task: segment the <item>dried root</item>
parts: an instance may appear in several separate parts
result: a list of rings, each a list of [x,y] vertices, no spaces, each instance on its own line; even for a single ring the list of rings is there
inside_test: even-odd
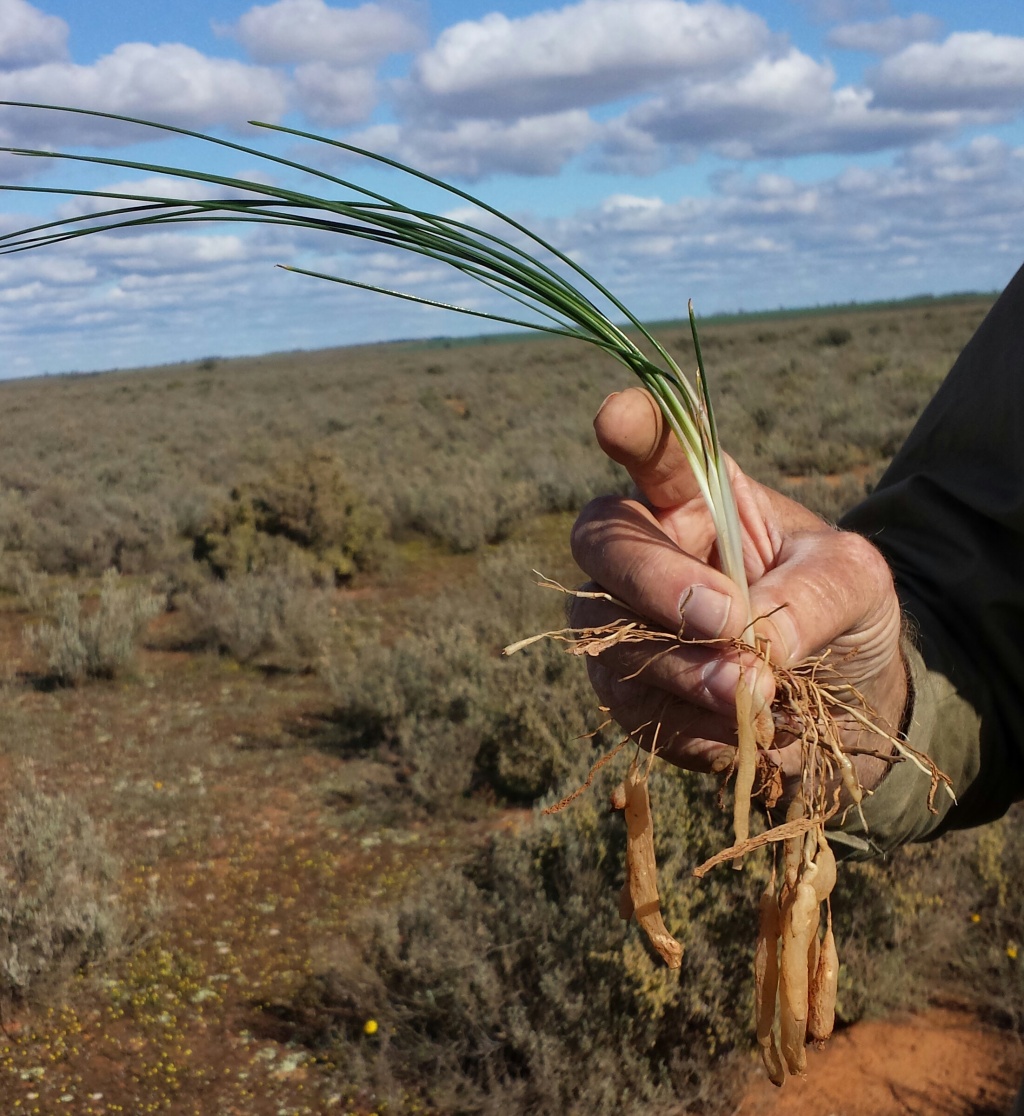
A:
[[[824,1041],[833,1029],[838,977],[838,961],[829,905],[824,941],[819,941],[821,903],[827,903],[836,881],[836,860],[824,836],[824,830],[819,826],[802,837],[789,838],[786,850],[786,874],[782,882],[778,903],[781,923],[778,1001],[782,1056],[789,1073],[801,1075],[806,1071],[806,1039]],[[770,1078],[777,1084],[781,1083],[766,1060]],[[762,1004],[759,1009],[759,1024],[769,1010]],[[771,994],[766,985],[761,997]]]
[[[807,1041],[824,1042],[834,1028],[839,965],[829,899],[836,882],[836,860],[826,838],[825,823],[840,811],[842,797],[846,808],[860,810],[864,792],[850,756],[870,753],[891,763],[912,762],[930,777],[929,808],[940,785],[953,797],[950,780],[928,759],[877,726],[862,695],[846,680],[827,655],[787,670],[769,663],[768,649],[728,640],[736,650],[754,658],[758,666],[744,670],[737,688],[738,745],[722,776],[734,784],[734,843],[693,870],[701,878],[714,866],[730,860],[739,868],[741,859],[762,846],[782,847],[782,872],[778,880],[773,861],[771,880],[760,900],[754,968],[757,1039],[768,1077],[781,1086],[787,1074],[805,1074]],[[624,812],[627,828],[627,878],[620,895],[619,910],[623,919],[635,918],[668,966],[680,968],[683,948],[664,926],[657,889],[652,820],[647,784],[651,761],[641,770],[638,755],[612,796],[611,807]],[[505,648],[508,655],[544,637],[562,641],[573,655],[594,656],[621,644],[645,643],[651,647],[650,663],[675,649],[683,635],[656,630],[639,621],[619,621],[598,627],[544,633]],[[776,729],[799,743],[801,755],[800,787],[783,820],[755,837],[749,836],[751,798],[760,797],[769,816],[781,794],[781,775],[769,752]],[[772,670],[777,694],[771,710],[754,708],[757,670]],[[844,745],[843,731],[852,727],[863,728],[880,739],[879,751]],[[574,592],[544,578],[544,584],[565,593],[622,603],[602,592]],[[595,771],[612,757],[599,761],[582,787],[553,809],[561,809],[590,785]],[[821,904],[826,904],[825,932],[821,934]]]
[[[612,805],[622,804],[627,826],[626,882],[620,895],[619,913],[624,920],[634,917],[646,934],[651,944],[671,969],[681,968],[683,947],[667,930],[662,917],[656,879],[656,866],[653,837],[653,821],[648,790],[649,764],[641,773],[639,757],[635,757],[624,781],[613,794]]]
[[[779,946],[781,935],[781,914],[775,888],[775,872],[761,897],[759,908],[758,934],[754,958],[756,1034],[763,1062],[771,1081],[779,1087],[783,1084],[786,1076],[776,1026],[779,979]]]
[[[821,943],[816,969],[812,978],[809,996],[808,1037],[817,1042],[824,1042],[831,1036],[834,1026],[838,984],[839,962],[832,927],[831,908],[829,904],[827,911],[826,933]]]

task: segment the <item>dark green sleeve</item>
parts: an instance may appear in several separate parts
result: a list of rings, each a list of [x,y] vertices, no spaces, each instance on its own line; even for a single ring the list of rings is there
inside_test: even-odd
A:
[[[872,495],[845,518],[841,526],[869,537],[888,559],[912,632],[912,645],[906,649],[913,694],[908,741],[952,778],[958,803],[939,792],[935,815],[927,809],[927,778],[906,762],[894,768],[865,806],[871,840],[882,849],[994,820],[1024,795],[1024,385],[1024,271],[1022,267],[984,320]]]

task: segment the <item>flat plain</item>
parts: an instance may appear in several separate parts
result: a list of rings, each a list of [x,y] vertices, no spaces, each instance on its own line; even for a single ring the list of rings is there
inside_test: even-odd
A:
[[[0,383],[0,663],[0,791],[8,820],[0,850],[0,1092],[5,1112],[45,1114],[514,1112],[728,1112],[749,1080],[749,974],[758,868],[695,890],[688,871],[727,835],[712,786],[665,772],[654,789],[666,910],[689,950],[682,975],[670,981],[614,912],[623,845],[597,787],[553,819],[538,810],[582,782],[590,763],[619,739],[594,707],[581,665],[547,645],[512,661],[497,655],[505,642],[562,625],[563,599],[535,585],[534,569],[568,586],[580,580],[566,543],[575,512],[592,496],[629,487],[594,445],[590,418],[606,393],[627,386],[626,371],[581,345],[524,337],[382,345]],[[724,444],[744,468],[834,520],[870,489],[992,301],[966,297],[707,322],[701,335]],[[993,827],[848,872],[839,913],[843,1023],[941,1000],[1012,1035],[1021,1030],[1019,815]],[[684,326],[670,323],[658,331],[686,369],[693,362]]]

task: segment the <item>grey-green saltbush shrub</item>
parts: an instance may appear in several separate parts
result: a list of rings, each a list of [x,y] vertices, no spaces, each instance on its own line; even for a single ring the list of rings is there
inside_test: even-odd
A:
[[[134,657],[140,637],[146,625],[165,606],[162,598],[143,587],[122,585],[116,570],[109,570],[103,575],[98,606],[87,614],[77,593],[70,589],[61,590],[53,601],[51,620],[30,628],[27,634],[29,644],[45,655],[48,674],[63,684],[74,684],[86,678],[112,678],[129,666]]]
[[[0,833],[0,998],[11,1000],[35,999],[55,990],[77,970],[111,953],[122,941],[122,923],[117,889],[118,867],[90,816],[66,795],[51,796],[31,791],[19,794],[9,803]]]
[[[25,548],[44,572],[98,575],[110,567],[125,573],[145,572],[157,568],[165,557],[174,528],[167,509],[150,498],[94,488],[86,491],[61,480],[47,482],[24,499],[32,518],[32,526]]]
[[[284,569],[260,574],[238,576],[229,580],[208,582],[192,589],[179,601],[193,629],[193,645],[214,649],[242,663],[269,661],[274,666],[289,669],[307,669],[322,653],[328,634],[329,601],[325,591],[311,588],[306,577],[292,578]]]
[[[755,895],[764,878],[757,867],[742,874],[725,871],[702,886],[683,881],[694,864],[724,841],[725,824],[709,800],[707,786],[662,769],[651,780],[665,917],[687,947],[682,971],[672,973],[651,952],[634,924],[624,924],[617,915],[617,893],[623,878],[624,830],[622,818],[607,809],[607,794],[617,776],[600,774],[590,792],[559,815],[537,821],[520,833],[498,835],[462,869],[446,873],[391,910],[375,913],[356,929],[359,951],[312,981],[298,1000],[306,1038],[331,1047],[351,1086],[413,1091],[434,1111],[473,1113],[598,1114],[628,1111],[712,1111],[730,1101],[720,1076],[712,1083],[707,1067],[747,1044],[751,1003],[749,972],[753,946]],[[362,1024],[371,1017],[379,1022],[378,1040],[364,1038]],[[570,786],[586,772],[578,767]]]

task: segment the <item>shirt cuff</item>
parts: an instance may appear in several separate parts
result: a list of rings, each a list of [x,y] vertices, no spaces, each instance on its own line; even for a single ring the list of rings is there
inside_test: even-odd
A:
[[[850,858],[861,859],[888,852],[904,843],[926,840],[956,823],[956,806],[944,783],[939,785],[929,810],[931,775],[925,764],[906,758],[894,764],[873,793],[865,794],[862,804],[863,820],[853,808],[830,826],[829,838]],[[980,765],[980,718],[972,706],[962,698],[944,674],[928,669],[918,649],[906,639],[902,648],[908,672],[908,707],[906,742],[911,750],[926,757],[951,780],[953,793],[959,798],[976,779]]]

